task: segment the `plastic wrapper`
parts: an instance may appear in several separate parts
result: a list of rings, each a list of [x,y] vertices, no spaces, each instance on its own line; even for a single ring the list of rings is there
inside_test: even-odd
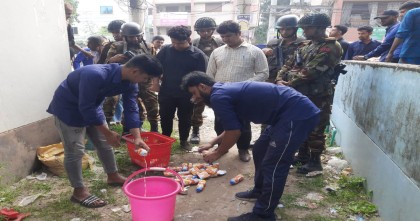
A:
[[[235,185],[239,183],[244,180],[244,176],[241,174],[240,174],[236,176],[230,180],[230,184],[233,185]]]
[[[199,179],[184,179],[183,181],[185,186],[194,185],[198,184],[200,181]]]
[[[182,167],[181,165],[182,168],[182,171],[188,171],[188,163],[182,163]]]
[[[197,176],[201,179],[207,179],[211,176],[205,171],[203,171],[197,174]]]
[[[206,183],[206,180],[200,180],[198,184],[197,185],[196,192],[198,193],[203,191],[205,187]]]
[[[218,176],[217,175],[218,168],[212,166],[208,166],[206,169],[206,171],[209,175],[213,176],[214,175]]]

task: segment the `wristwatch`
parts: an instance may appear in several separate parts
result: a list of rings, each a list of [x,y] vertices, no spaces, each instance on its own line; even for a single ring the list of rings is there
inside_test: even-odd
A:
[[[365,60],[367,60],[368,59],[367,55],[364,55],[363,58]]]

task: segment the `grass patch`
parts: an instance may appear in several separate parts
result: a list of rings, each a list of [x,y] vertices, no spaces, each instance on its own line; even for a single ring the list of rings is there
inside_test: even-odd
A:
[[[310,214],[308,215],[301,220],[306,221],[341,221],[341,219],[331,218],[332,217],[327,217],[317,214]]]
[[[293,207],[295,206],[294,203],[302,194],[303,193],[292,192],[290,193],[284,193],[281,198],[281,202],[287,207]]]
[[[299,182],[298,184],[299,188],[301,188],[307,191],[320,191],[318,190],[324,187],[324,177],[322,176],[317,176],[315,177],[307,178],[304,180]]]
[[[337,181],[340,187],[337,191],[330,194],[327,199],[330,202],[336,204],[337,209],[339,213],[352,214],[360,214],[366,216],[371,216],[377,212],[377,208],[374,204],[369,201],[371,198],[372,192],[366,192],[364,187],[365,187],[366,179],[359,177],[349,177],[343,176]]]

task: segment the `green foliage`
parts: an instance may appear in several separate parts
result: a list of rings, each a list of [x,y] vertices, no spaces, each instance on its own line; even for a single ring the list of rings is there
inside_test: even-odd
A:
[[[367,216],[377,213],[377,208],[373,203],[369,202],[373,194],[372,190],[371,192],[366,193],[364,188],[366,179],[359,177],[351,177],[341,176],[338,182],[340,189],[329,197],[328,201],[333,202],[337,204],[337,210],[342,213],[359,214]]]
[[[255,37],[254,44],[264,44],[266,43],[268,27],[269,18],[269,14],[270,0],[261,0],[260,11],[260,18],[259,22],[258,27],[256,27],[254,35]]]
[[[363,201],[350,202],[348,206],[347,205],[347,209],[353,213],[367,215],[371,215],[376,213],[377,211],[377,210],[376,206],[372,203],[368,201],[365,200]]]

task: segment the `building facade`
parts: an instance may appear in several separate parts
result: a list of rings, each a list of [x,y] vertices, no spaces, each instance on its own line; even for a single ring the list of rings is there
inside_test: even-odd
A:
[[[146,33],[150,33],[152,35],[161,35],[169,41],[169,37],[165,34],[170,27],[178,25],[183,25],[193,27],[197,19],[204,17],[209,17],[214,18],[217,24],[227,20],[233,20],[239,22],[241,25],[243,37],[249,41],[252,41],[253,37],[253,29],[258,25],[259,11],[259,0],[179,0],[175,1],[171,0],[154,0],[152,6],[151,4],[148,10],[148,15]],[[192,38],[198,37],[197,33],[193,32]]]
[[[373,39],[381,41],[385,34],[385,27],[381,27],[379,22],[373,18],[381,14],[386,10],[397,10],[404,1],[393,1],[383,0],[379,1],[359,0],[335,0],[334,7],[332,15],[332,24],[336,25],[340,24],[349,27],[348,33],[345,35],[345,39],[349,41],[354,41],[358,40],[357,33],[357,28],[361,26],[368,25],[372,26],[374,30],[372,37]]]

